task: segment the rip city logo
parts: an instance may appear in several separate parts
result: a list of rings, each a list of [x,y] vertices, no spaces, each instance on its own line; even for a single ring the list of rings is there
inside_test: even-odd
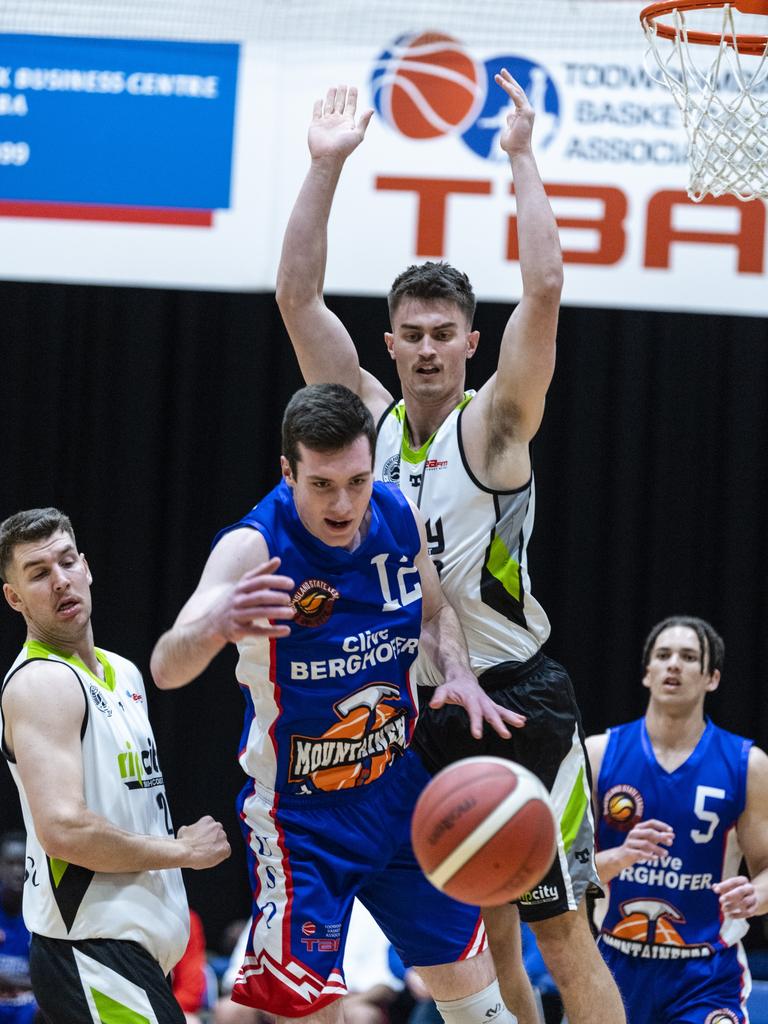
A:
[[[589,849],[583,849],[581,850],[576,850],[574,854],[577,861],[581,864],[585,864],[589,862],[591,854]]]
[[[136,750],[130,742],[126,741],[124,751],[116,755],[121,780],[128,789],[150,788],[163,785],[164,781],[160,769],[156,748],[152,739],[148,736],[146,749]]]
[[[311,579],[303,581],[291,598],[296,613],[293,621],[299,625],[307,627],[320,627],[328,621],[332,613],[334,604],[341,597],[340,592],[323,580]]]
[[[551,885],[541,884],[525,894],[520,898],[519,902],[527,905],[556,902],[559,898],[559,892],[557,886]]]
[[[112,717],[112,710],[102,693],[98,685],[91,682],[89,690],[91,699],[99,711],[108,717]]]
[[[289,780],[302,786],[302,792],[333,791],[364,785],[379,777],[393,760],[404,752],[406,745],[405,731],[407,711],[402,705],[399,687],[386,683],[374,683],[359,689],[335,704],[333,709],[339,719],[323,735],[315,737],[292,735]]]
[[[401,35],[380,54],[373,68],[370,83],[375,108],[390,128],[412,140],[430,140],[454,134],[481,159],[506,162],[507,156],[498,145],[508,115],[515,107],[505,92],[494,83],[494,75],[505,66],[525,91],[536,114],[533,141],[536,148],[545,149],[556,136],[560,125],[560,99],[556,85],[544,66],[514,54],[499,55],[478,63],[459,41],[439,30]]]
[[[398,483],[400,478],[400,454],[399,453],[389,457],[385,462],[382,468],[382,481],[390,483]]]
[[[603,799],[603,819],[607,825],[621,831],[627,832],[642,819],[644,811],[644,799],[637,789],[630,785],[619,784],[608,790]]]
[[[422,473],[418,473],[414,474],[409,474],[409,482],[412,487],[417,487],[421,485],[423,476]]]

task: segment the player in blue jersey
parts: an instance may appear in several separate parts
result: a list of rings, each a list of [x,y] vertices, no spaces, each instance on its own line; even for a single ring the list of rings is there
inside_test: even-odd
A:
[[[629,1024],[739,1024],[748,1020],[744,1007],[752,984],[741,942],[749,917],[768,911],[768,756],[748,740],[715,726],[704,714],[705,696],[719,686],[724,652],[723,641],[707,621],[679,615],[657,624],[647,638],[643,654],[644,684],[650,692],[645,717],[587,739],[599,818],[597,864],[601,880],[608,885],[607,906],[598,909],[601,951],[616,979],[627,1008]],[[752,877],[739,874],[742,855]]]
[[[374,422],[365,405],[344,386],[328,384],[301,389],[287,406],[283,424],[282,482],[238,523],[218,535],[199,584],[170,631],[159,640],[151,661],[154,678],[163,689],[186,685],[230,641],[239,645],[238,677],[247,705],[239,759],[249,778],[238,800],[253,890],[253,921],[247,952],[231,998],[281,1017],[341,1022],[340,998],[346,991],[342,962],[353,897],[365,903],[406,964],[417,968],[448,1024],[508,1024],[513,1019],[502,1002],[477,909],[452,901],[431,886],[416,865],[408,838],[413,803],[429,777],[419,758],[408,749],[418,712],[410,670],[421,642],[445,678],[433,702],[455,701],[467,709],[474,734],[481,735],[484,718],[503,736],[525,719],[495,705],[476,683],[456,615],[442,595],[419,514],[396,488],[373,482]]]
[[[458,758],[476,754],[510,758],[526,766],[546,785],[560,822],[557,855],[547,876],[515,904],[483,909],[484,917],[505,1000],[524,1024],[539,1021],[533,995],[522,964],[519,919],[528,921],[563,1000],[570,1024],[622,1024],[623,1011],[619,994],[598,953],[587,919],[585,893],[598,882],[594,861],[594,834],[581,721],[568,672],[541,650],[550,632],[548,618],[530,590],[527,547],[534,523],[535,493],[529,446],[540,425],[555,363],[555,345],[563,269],[557,227],[531,147],[535,111],[519,84],[503,69],[493,80],[509,102],[499,144],[509,161],[516,201],[515,225],[523,292],[498,341],[497,369],[477,391],[465,389],[467,361],[475,355],[480,338],[473,326],[475,297],[467,275],[442,261],[410,266],[396,278],[388,295],[390,330],[383,336],[403,393],[400,402],[362,364],[350,333],[323,301],[329,215],[344,163],[363,141],[372,111],[356,116],[357,90],[337,86],[316,102],[309,131],[310,166],[287,225],[277,280],[277,301],[307,383],[332,380],[347,385],[365,401],[378,425],[375,466],[376,478],[393,482],[420,508],[444,593],[456,610],[467,641],[472,669],[496,702],[527,715],[528,726],[503,743],[490,729],[478,740],[469,734],[460,708],[424,708],[413,745],[432,773]],[[412,676],[428,687],[437,681],[428,659],[420,655]],[[479,252],[483,242],[473,236],[470,244]]]

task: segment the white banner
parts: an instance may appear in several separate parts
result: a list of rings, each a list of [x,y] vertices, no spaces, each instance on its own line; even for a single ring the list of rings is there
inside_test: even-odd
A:
[[[425,259],[446,259],[467,271],[480,298],[513,302],[520,294],[509,167],[497,144],[507,99],[493,81],[493,71],[505,65],[525,87],[537,112],[534,149],[559,224],[566,265],[564,304],[720,312],[749,315],[768,314],[765,202],[724,198],[694,205],[685,194],[688,172],[685,135],[672,97],[648,75],[639,25],[636,50],[570,49],[517,50],[508,43],[481,51],[464,44],[455,29],[404,34],[381,39],[374,47],[342,46],[334,63],[313,61],[311,48],[243,44],[240,52],[228,207],[176,216],[164,209],[127,204],[124,191],[111,202],[107,189],[100,189],[98,207],[62,198],[52,169],[47,203],[24,198],[17,158],[29,123],[52,89],[72,96],[91,117],[110,118],[110,97],[75,87],[82,77],[18,75],[8,37],[0,37],[0,212],[4,242],[0,249],[0,277],[13,279],[241,290],[272,290],[284,226],[308,164],[306,133],[314,101],[331,85],[346,81],[360,87],[360,105],[377,109],[365,140],[344,169],[330,223],[327,291],[378,296],[405,265]],[[192,160],[226,166],[228,154],[208,152],[205,138]],[[167,88],[159,60],[146,89]],[[110,41],[104,41],[103,72],[109,71]],[[27,148],[29,168],[34,163],[39,142]],[[152,138],[142,159],[152,165]],[[64,149],[61,166],[73,156]]]

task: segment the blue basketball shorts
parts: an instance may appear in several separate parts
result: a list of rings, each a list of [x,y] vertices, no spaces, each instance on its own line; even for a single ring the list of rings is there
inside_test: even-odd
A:
[[[744,1024],[748,1019],[744,1008],[751,988],[751,979],[744,951],[740,943],[702,959],[649,960],[632,957],[599,942],[600,951],[615,979],[626,1008],[628,1024]]]
[[[346,993],[342,959],[354,897],[368,908],[406,966],[434,966],[473,957],[487,946],[479,909],[454,901],[432,887],[419,868],[410,845],[410,824],[414,803],[430,777],[417,756],[408,751],[376,781],[353,790],[300,796],[276,794],[251,779],[238,798],[238,809],[247,848],[248,869],[253,895],[253,920],[244,962],[232,992],[233,1001],[282,1016],[301,1017],[320,1009]]]

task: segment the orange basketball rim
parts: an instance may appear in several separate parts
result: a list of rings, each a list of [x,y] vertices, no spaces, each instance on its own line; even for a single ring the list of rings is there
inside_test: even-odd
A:
[[[668,24],[660,19],[675,12],[698,11],[729,7],[743,14],[763,15],[768,16],[768,0],[697,0],[660,0],[645,7],[640,14],[640,22],[647,27],[653,27],[657,35],[674,42],[681,30],[678,24]],[[719,33],[686,29],[685,34],[687,43],[718,46],[722,43],[732,47],[741,54],[761,56],[768,45],[768,35],[739,34],[723,35]]]

